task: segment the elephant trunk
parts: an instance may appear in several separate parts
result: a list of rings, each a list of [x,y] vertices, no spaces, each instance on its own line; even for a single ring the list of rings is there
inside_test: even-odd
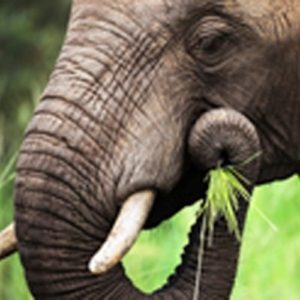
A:
[[[190,133],[188,142],[189,152],[195,164],[201,169],[209,170],[220,166],[234,166],[240,174],[248,179],[246,188],[251,194],[258,175],[260,166],[260,142],[255,128],[247,118],[238,112],[230,109],[225,109],[221,108],[209,112],[201,116],[194,125]],[[204,246],[204,253],[202,267],[203,276],[198,286],[196,283],[196,269],[200,244],[200,234],[202,223],[202,217],[199,217],[190,234],[189,241],[182,258],[182,263],[177,269],[175,275],[171,277],[168,283],[157,295],[162,297],[157,299],[168,299],[164,297],[170,290],[175,299],[192,299],[195,294],[199,295],[199,300],[209,300],[213,299],[220,300],[229,299],[236,272],[239,254],[240,246],[234,235],[229,234],[225,219],[219,218],[216,222],[212,245],[206,242]],[[239,209],[237,212],[238,225],[241,233],[244,226],[248,205],[249,203],[239,195]],[[197,286],[199,289],[198,293],[194,290]],[[225,265],[218,262],[227,262]],[[208,231],[205,236],[208,238]]]
[[[211,111],[203,115],[195,124],[189,137],[189,152],[194,162],[200,169],[208,171],[214,168],[232,166],[245,180],[245,187],[251,195],[260,171],[260,159],[261,149],[259,137],[255,128],[251,122],[244,116],[240,113],[231,109],[220,108]],[[208,242],[203,246],[205,250],[202,264],[203,279],[198,286],[199,290],[199,299],[204,300],[211,299],[211,295],[215,295],[213,299],[229,299],[236,272],[240,247],[239,243],[234,236],[228,233],[227,223],[223,217],[216,220],[212,248]],[[239,208],[237,212],[236,211],[239,230],[242,234],[244,226],[248,207],[247,199],[243,199],[243,195],[238,195],[239,199]],[[198,246],[195,247],[195,243],[190,246],[189,251],[193,256],[193,260],[198,259],[199,244],[199,239],[202,222],[200,217],[193,229],[192,238],[198,241]],[[226,266],[220,264],[216,261],[226,262]],[[210,234],[206,231],[206,238]],[[218,274],[218,277],[214,277],[214,274]]]
[[[220,108],[209,112],[205,114],[197,121],[192,130],[189,139],[189,151],[193,160],[201,169],[208,170],[229,165],[235,167],[245,178],[254,183],[257,179],[260,166],[260,157],[261,151],[259,138],[255,128],[249,120],[239,112],[229,109]]]

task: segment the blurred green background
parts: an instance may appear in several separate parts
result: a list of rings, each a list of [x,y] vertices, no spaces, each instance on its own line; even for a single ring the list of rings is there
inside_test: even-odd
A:
[[[60,48],[68,18],[70,1],[64,0],[9,0],[0,2],[0,228],[4,228],[12,219],[13,182],[8,180],[14,172],[14,165],[2,179],[1,176],[20,145],[24,130],[46,82]],[[254,195],[246,227],[238,276],[231,300],[300,300],[300,217],[300,186],[298,176],[285,181],[258,188]],[[195,206],[183,211],[157,229],[142,234],[138,242],[125,259],[126,270],[138,287],[148,292],[160,287],[179,262],[182,248],[187,242],[187,233],[195,217]],[[0,264],[0,300],[22,300],[31,299],[17,254]]]

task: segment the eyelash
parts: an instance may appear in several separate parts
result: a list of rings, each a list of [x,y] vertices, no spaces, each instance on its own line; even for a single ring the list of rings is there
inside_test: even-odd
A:
[[[198,24],[196,28],[192,28],[191,34],[187,34],[188,39],[187,42],[186,49],[192,58],[204,64],[217,64],[226,53],[231,48],[230,46],[238,42],[237,41],[229,24],[226,23],[218,18],[214,17],[211,17],[207,20],[202,20],[201,24]]]
[[[196,48],[204,53],[209,54],[213,54],[217,52],[228,42],[230,38],[229,34],[220,32],[219,32],[212,35],[205,37],[201,37],[198,41],[194,46]]]

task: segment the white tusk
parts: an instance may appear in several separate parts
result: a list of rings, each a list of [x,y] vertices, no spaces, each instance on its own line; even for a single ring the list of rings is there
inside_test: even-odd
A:
[[[155,193],[149,190],[134,194],[125,201],[121,209],[114,225],[105,242],[97,253],[93,257],[90,261],[89,266],[89,270],[94,274],[100,274],[106,272],[120,262],[121,260],[129,250],[137,238],[146,221],[155,199]]]
[[[0,260],[3,259],[13,253],[17,250],[17,240],[15,232],[15,224],[13,223],[10,225],[0,233]]]

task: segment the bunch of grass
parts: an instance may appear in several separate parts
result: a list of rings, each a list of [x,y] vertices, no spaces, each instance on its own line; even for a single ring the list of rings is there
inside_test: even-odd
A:
[[[239,208],[239,200],[242,199],[246,201],[250,201],[250,194],[246,188],[249,183],[249,181],[243,176],[232,166],[228,166],[223,168],[221,167],[211,170],[206,179],[208,182],[208,189],[205,202],[201,209],[203,215],[204,213],[207,224],[210,238],[212,239],[216,220],[221,217],[225,219],[228,227],[228,231],[234,234],[238,241],[242,240],[236,215]]]
[[[198,256],[198,266],[196,274],[196,279],[193,300],[198,300],[200,287],[202,264],[205,246],[205,239],[207,230],[208,230],[209,244],[212,245],[213,241],[214,227],[217,220],[223,217],[226,221],[230,233],[234,234],[238,241],[242,239],[236,214],[239,208],[239,201],[242,197],[246,201],[250,201],[250,194],[246,188],[249,183],[249,181],[243,176],[232,166],[225,167],[219,167],[210,171],[205,179],[208,183],[208,188],[205,201],[200,201],[199,217],[202,215],[202,225],[200,235],[200,244]]]

